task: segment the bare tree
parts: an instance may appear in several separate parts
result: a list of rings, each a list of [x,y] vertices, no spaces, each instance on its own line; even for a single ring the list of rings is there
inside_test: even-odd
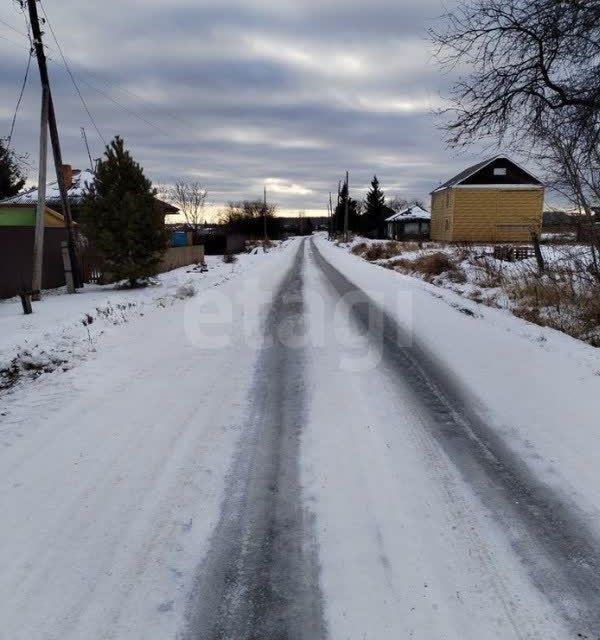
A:
[[[228,202],[225,208],[220,214],[220,222],[223,224],[232,224],[252,220],[260,220],[266,214],[266,218],[272,218],[276,215],[277,208],[277,204],[266,204],[266,210],[263,200],[258,199],[256,200],[232,201]]]
[[[205,203],[207,195],[207,191],[198,181],[187,181],[183,179],[176,181],[174,185],[165,188],[165,192],[166,196],[174,205],[178,207],[184,216],[187,224],[191,227],[194,232],[198,231],[203,221]]]
[[[422,200],[417,198],[409,199],[404,198],[400,196],[393,196],[386,203],[389,208],[396,212],[399,212],[413,206],[417,206],[425,210],[425,206]]]
[[[574,207],[577,218],[578,240],[589,241],[592,259],[592,271],[598,280],[600,280],[600,237],[597,222],[596,209],[600,201],[600,147],[592,141],[583,139],[561,124],[550,122],[546,127],[538,129],[537,161],[544,167],[548,184]]]
[[[430,30],[430,35],[437,48],[437,59],[448,69],[470,67],[471,71],[456,83],[451,93],[451,120],[448,126],[450,142],[455,145],[465,144],[482,136],[503,137],[509,132],[515,134],[514,139],[521,139],[524,133],[535,138],[538,126],[558,117],[578,129],[593,132],[592,143],[598,142],[600,105],[600,0],[462,0],[458,8],[446,15],[442,28]]]

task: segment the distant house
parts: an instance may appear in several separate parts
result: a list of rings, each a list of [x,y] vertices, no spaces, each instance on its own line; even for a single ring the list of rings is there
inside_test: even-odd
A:
[[[428,238],[430,233],[430,228],[431,214],[419,206],[414,205],[392,215],[386,219],[386,237],[395,240]]]
[[[532,231],[541,232],[544,195],[544,186],[540,180],[505,156],[497,156],[466,169],[431,192],[431,239],[439,241],[514,242],[529,241]]]
[[[73,219],[77,222],[80,216],[80,206],[83,195],[86,189],[94,180],[94,174],[90,169],[77,170],[68,165],[63,165],[62,170]],[[1,201],[0,205],[36,205],[38,197],[38,189],[36,187],[25,192]],[[61,211],[62,206],[57,180],[46,184],[46,205],[57,211]],[[177,207],[156,198],[155,200],[163,215],[172,215],[180,212]]]

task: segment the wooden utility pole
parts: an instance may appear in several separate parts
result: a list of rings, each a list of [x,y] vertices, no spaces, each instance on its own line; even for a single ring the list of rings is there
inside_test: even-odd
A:
[[[332,198],[332,194],[333,193],[329,192],[328,215],[329,220],[327,221],[329,222],[328,227],[328,235],[330,240],[332,239],[333,235],[333,217]]]
[[[92,159],[88,142],[86,132],[84,127],[81,127],[81,132],[82,136],[87,152],[90,163],[90,168],[93,173],[94,170],[94,165]]]
[[[346,195],[344,211],[344,242],[348,242],[349,237],[348,233],[349,215],[349,173],[350,172],[346,171],[346,183],[345,181],[346,189]]]
[[[67,232],[67,242],[70,260],[73,272],[74,287],[68,287],[70,293],[74,293],[76,288],[82,286],[78,264],[75,243],[72,217],[62,169],[62,157],[54,107],[50,86],[46,60],[37,10],[36,0],[27,0],[31,27],[33,36],[33,43],[39,68],[42,90],[48,90],[48,121],[57,181],[62,204],[62,211]]]
[[[32,284],[32,300],[39,301],[41,297],[43,264],[45,220],[46,186],[47,150],[48,126],[49,96],[47,88],[45,86],[42,90],[41,124],[40,129],[39,156],[38,187],[38,198],[36,212],[33,257]]]
[[[263,198],[263,251],[266,252],[267,238],[267,194],[266,185],[264,185]]]

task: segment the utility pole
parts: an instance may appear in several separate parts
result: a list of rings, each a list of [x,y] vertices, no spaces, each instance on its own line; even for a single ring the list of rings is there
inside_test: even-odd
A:
[[[68,288],[70,293],[74,293],[76,288],[81,287],[80,272],[78,265],[75,243],[72,217],[62,169],[62,159],[56,119],[50,86],[46,60],[37,10],[36,0],[27,0],[31,27],[33,35],[33,43],[39,68],[42,90],[48,90],[48,122],[56,174],[62,205],[62,211],[67,232],[67,243],[71,266],[73,272],[74,286]]]
[[[39,301],[41,297],[43,264],[45,220],[46,186],[47,150],[48,126],[49,96],[47,88],[45,86],[42,91],[41,125],[40,130],[39,155],[38,190],[38,198],[36,212],[33,257],[32,284],[32,300]]]
[[[333,193],[329,192],[329,206],[328,210],[329,222],[328,228],[329,232],[329,239],[331,240],[333,237],[333,215],[332,198],[332,194]]]
[[[348,242],[349,237],[348,234],[349,212],[349,173],[350,172],[346,171],[346,183],[345,181],[346,189],[346,195],[344,211],[344,242]]]
[[[86,134],[85,129],[84,127],[81,127],[81,132],[87,152],[90,163],[90,168],[92,172],[94,171],[94,167]]]
[[[263,201],[263,237],[264,235],[263,242],[263,251],[266,252],[267,238],[267,194],[266,185],[264,186]]]

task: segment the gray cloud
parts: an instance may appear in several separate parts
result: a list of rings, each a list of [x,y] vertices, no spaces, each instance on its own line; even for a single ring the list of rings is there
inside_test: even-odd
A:
[[[364,189],[375,172],[390,193],[425,197],[428,191],[478,155],[473,151],[463,158],[446,150],[432,110],[439,106],[450,80],[432,64],[424,34],[444,9],[441,0],[372,0],[350,6],[337,0],[224,1],[147,0],[143,3],[125,3],[111,0],[95,3],[44,0],[44,5],[98,126],[106,139],[120,133],[153,180],[167,182],[181,176],[194,176],[204,181],[214,202],[260,195],[264,182],[283,208],[319,209],[347,167],[351,173],[351,186]],[[104,147],[93,129],[66,74],[47,28],[54,96],[66,160],[79,167],[88,164],[79,129],[85,126],[96,157]],[[0,135],[7,131],[26,60],[27,40],[0,24],[0,44]],[[34,179],[39,105],[39,81],[34,64],[13,140],[19,151],[30,153]],[[23,17],[9,2],[0,17],[24,31]]]

